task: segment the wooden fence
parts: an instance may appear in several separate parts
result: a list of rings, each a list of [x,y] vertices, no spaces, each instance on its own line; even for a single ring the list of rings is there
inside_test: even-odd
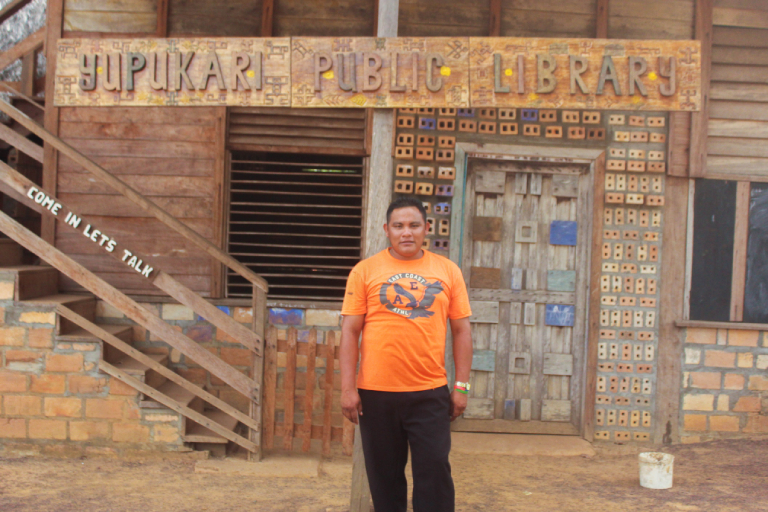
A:
[[[265,355],[263,399],[263,442],[266,449],[275,447],[275,437],[282,437],[282,449],[310,452],[312,440],[322,440],[322,455],[331,455],[332,443],[341,443],[343,455],[352,455],[354,435],[354,425],[342,416],[340,406],[340,380],[336,362],[340,356],[335,331],[325,332],[325,343],[318,343],[318,330],[312,329],[308,332],[307,341],[298,341],[298,330],[290,327],[285,340],[278,340],[278,330],[272,325],[267,331]]]

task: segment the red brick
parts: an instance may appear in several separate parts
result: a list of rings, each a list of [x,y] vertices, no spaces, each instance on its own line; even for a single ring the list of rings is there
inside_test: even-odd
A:
[[[132,387],[115,378],[111,378],[109,381],[109,395],[126,396],[138,396],[138,391]]]
[[[740,390],[744,388],[745,380],[743,375],[737,374],[727,373],[724,379],[724,383],[723,387],[727,390]]]
[[[234,307],[233,317],[236,322],[251,324],[253,320],[253,308],[238,307]]]
[[[749,433],[768,433],[768,416],[758,415],[748,415],[747,423],[742,432]]]
[[[705,350],[705,366],[714,367],[720,367],[731,368],[735,366],[735,353],[715,350]]]
[[[60,420],[36,419],[31,419],[29,422],[29,438],[34,439],[49,439],[62,440],[66,439],[66,421]]]
[[[85,416],[88,418],[115,419],[121,419],[123,416],[123,408],[125,401],[120,399],[86,399],[86,407]]]
[[[53,329],[45,328],[32,328],[28,330],[28,343],[31,348],[53,348]]]
[[[106,378],[100,377],[95,377],[80,375],[70,375],[68,380],[69,382],[69,392],[75,394],[95,394],[103,392],[107,382]]]
[[[6,364],[13,362],[22,362],[26,363],[35,362],[42,358],[44,354],[41,352],[36,352],[25,350],[7,350],[5,354],[6,356]]]
[[[690,372],[691,386],[695,388],[710,389],[720,389],[721,385],[721,373],[717,372]]]
[[[44,374],[40,376],[32,376],[31,379],[30,391],[37,393],[48,394],[63,394],[65,391],[66,383],[66,379],[64,375]]]
[[[728,331],[728,345],[736,346],[757,347],[758,343],[759,331],[734,329]]]
[[[717,331],[715,329],[695,328],[688,328],[685,343],[706,344],[714,345],[716,342]]]
[[[84,360],[82,354],[49,354],[46,364],[46,371],[53,372],[79,372],[83,370],[83,364]]]
[[[42,400],[40,397],[32,396],[19,396],[9,395],[5,397],[5,414],[9,416],[37,416],[41,415],[42,407]]]
[[[5,324],[5,308],[1,307],[0,308],[0,326],[4,326]]]
[[[116,442],[144,443],[149,442],[149,436],[150,432],[149,427],[134,423],[117,423],[113,425],[113,434],[112,439]]]
[[[82,409],[82,400],[78,398],[60,397],[46,397],[44,404],[44,412],[46,416],[61,417],[81,417],[83,412]]]
[[[23,374],[11,372],[0,372],[0,392],[23,392],[27,391],[27,376]]]
[[[154,425],[153,430],[154,435],[153,438],[154,442],[163,443],[175,443],[179,441],[179,431],[178,427],[171,425],[165,425],[157,424],[159,425]]]
[[[79,421],[70,421],[70,439],[74,441],[85,441],[95,439],[108,439],[109,435],[109,424],[105,422]]]
[[[710,418],[710,431],[727,432],[738,432],[739,428],[740,416],[728,416],[712,415]]]
[[[689,414],[684,415],[684,430],[689,431],[707,431],[707,415]]]
[[[2,327],[0,330],[0,346],[24,346],[24,337],[25,329],[20,327]]]
[[[760,375],[751,375],[749,379],[748,389],[755,391],[768,391],[768,377]]]
[[[0,418],[0,438],[27,438],[26,429],[26,420],[22,419]]]
[[[221,359],[227,363],[234,366],[246,366],[250,367],[252,363],[252,352],[247,349],[221,347]]]
[[[739,398],[733,409],[734,412],[761,412],[761,401],[760,397],[756,396],[745,396]]]

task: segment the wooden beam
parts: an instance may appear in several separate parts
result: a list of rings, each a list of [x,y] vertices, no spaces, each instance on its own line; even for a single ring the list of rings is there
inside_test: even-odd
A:
[[[41,163],[43,162],[44,154],[43,148],[39,146],[4,124],[0,124],[0,139],[6,142],[37,161]]]
[[[37,50],[29,52],[22,57],[22,65],[20,87],[20,92],[25,95],[30,97],[35,95],[35,80],[36,72]]]
[[[21,245],[82,286],[87,290],[122,312],[129,318],[157,335],[161,339],[187,356],[251,400],[260,400],[259,390],[256,383],[189,338],[180,333],[153,313],[95,275],[60,251],[32,233],[4,213],[0,212],[0,230]]]
[[[608,38],[609,12],[609,4],[610,0],[597,0],[596,9],[596,38],[604,39]]]
[[[259,356],[254,355],[252,365],[252,377],[262,391],[261,398],[258,402],[251,402],[250,411],[250,416],[259,426],[259,430],[251,430],[250,435],[251,441],[259,445],[258,451],[251,459],[258,461],[263,457],[263,444],[261,433],[263,430],[263,424],[264,404],[266,391],[264,387],[264,376],[266,360],[265,353],[265,346],[267,319],[267,297],[264,291],[254,286],[252,300],[252,330],[259,338],[258,346],[259,350]]]
[[[65,306],[57,305],[57,313],[141,363],[204,400],[217,408],[241,422],[250,428],[258,430],[260,426],[245,414],[196,385],[190,382],[177,373],[129,345],[92,322],[79,315]]]
[[[38,50],[44,46],[46,41],[45,40],[46,28],[43,27],[9,49],[0,54],[0,70],[4,69],[8,66],[28,53]]]
[[[156,34],[158,38],[163,38],[167,37],[168,29],[168,16],[169,0],[157,0],[157,25]]]
[[[659,342],[657,346],[657,359],[656,410],[652,428],[652,443],[657,444],[669,444],[679,441],[681,377],[682,366],[683,332],[675,323],[683,319],[684,310],[686,253],[686,245],[693,242],[686,239],[688,204],[689,196],[688,191],[689,179],[669,176],[666,180],[666,192],[665,219],[662,235],[664,242],[664,263],[661,267],[659,313]]]
[[[274,0],[262,0],[262,16],[261,37],[272,37],[273,33],[274,15]]]
[[[7,5],[0,10],[0,24],[4,23],[7,20],[21,9],[31,2],[31,0],[11,0]]]
[[[734,246],[733,250],[731,299],[730,304],[730,321],[739,322],[743,321],[744,298],[746,281],[747,253],[749,222],[750,190],[750,182],[740,181],[737,184],[734,235]]]
[[[710,84],[713,30],[713,0],[697,0],[695,8],[695,38],[701,42],[701,110],[692,114],[689,165],[690,177],[702,177],[706,174],[708,125],[710,102]]]
[[[157,390],[102,360],[99,363],[99,369],[104,372],[118,379],[144,394],[163,404],[167,407],[246,449],[250,451],[255,451],[259,449],[255,444],[231,431],[200,413],[180,404]]]
[[[59,131],[59,108],[54,106],[54,98],[57,50],[57,41],[62,37],[63,31],[64,0],[48,0],[47,7],[46,36],[45,34],[46,46],[45,105],[44,126],[47,131],[57,137]],[[42,185],[55,196],[57,192],[58,153],[50,143],[44,143],[44,155]],[[54,219],[49,216],[43,216],[41,220],[41,237],[50,244],[54,244],[56,224]]]
[[[500,37],[501,14],[502,0],[490,0],[489,19],[489,37]]]
[[[268,288],[267,282],[262,278],[193,230],[137,191],[107,171],[65,142],[45,129],[36,124],[28,117],[4,101],[0,101],[0,110],[49,144],[58,151],[63,153],[98,178],[148,213],[149,213],[199,247],[206,253],[229,267],[250,282],[266,292]],[[48,187],[44,186],[55,195],[54,191]]]

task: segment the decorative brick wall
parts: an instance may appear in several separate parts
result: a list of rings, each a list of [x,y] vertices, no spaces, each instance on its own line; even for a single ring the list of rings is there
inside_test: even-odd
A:
[[[691,442],[749,434],[768,433],[768,336],[763,332],[753,330],[689,328],[686,332],[683,359],[681,418],[682,442]]]

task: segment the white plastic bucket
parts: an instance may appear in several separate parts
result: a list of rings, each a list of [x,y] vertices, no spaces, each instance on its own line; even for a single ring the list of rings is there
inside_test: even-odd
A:
[[[639,455],[639,477],[641,486],[650,489],[668,489],[672,487],[673,481],[673,472],[674,456],[669,454],[658,452],[644,452]]]

